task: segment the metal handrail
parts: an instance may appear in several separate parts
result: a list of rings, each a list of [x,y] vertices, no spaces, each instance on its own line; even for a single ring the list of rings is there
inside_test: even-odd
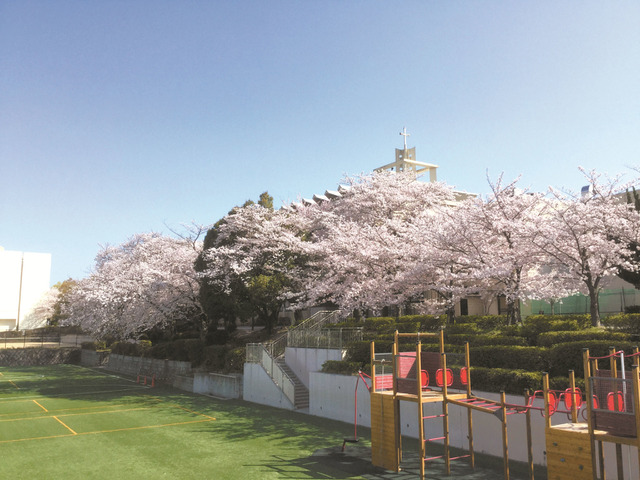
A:
[[[276,360],[265,347],[266,346],[262,344],[251,343],[247,345],[247,354],[246,358],[248,363],[257,363],[261,365],[273,381],[283,392],[287,398],[291,401],[292,405],[295,405],[295,385],[293,381],[285,371],[278,364]]]

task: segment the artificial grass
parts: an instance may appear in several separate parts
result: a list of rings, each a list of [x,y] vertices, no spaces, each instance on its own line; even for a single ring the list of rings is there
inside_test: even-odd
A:
[[[20,479],[40,478],[45,479],[205,479],[219,480],[272,479],[358,479],[374,480],[419,478],[418,442],[412,439],[404,439],[405,452],[402,472],[396,473],[373,467],[370,461],[370,429],[358,427],[359,444],[347,444],[345,454],[340,451],[344,437],[353,437],[353,425],[317,417],[236,400],[222,401],[166,387],[149,388],[139,385],[132,379],[72,365],[59,365],[48,367],[0,368],[0,477]],[[482,480],[501,478],[502,465],[499,459],[484,459],[478,454],[476,463],[483,466],[472,472],[465,462],[452,462],[452,476],[446,476],[442,462],[436,461],[428,466],[428,479],[448,478]],[[512,480],[526,478],[512,470]]]
[[[238,401],[222,401],[161,387],[145,388],[127,380],[75,366],[62,365],[52,367],[0,368],[0,450],[2,454],[0,469],[3,478],[128,479],[164,478],[191,479],[363,478],[362,474],[378,471],[365,462],[357,468],[358,472],[345,472],[344,462],[320,460],[312,454],[320,449],[339,446],[352,427],[342,423]]]

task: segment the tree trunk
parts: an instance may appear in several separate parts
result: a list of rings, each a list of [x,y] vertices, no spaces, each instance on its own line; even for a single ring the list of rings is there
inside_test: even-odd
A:
[[[518,299],[512,300],[507,299],[507,321],[508,325],[516,325],[521,323],[520,303]]]
[[[589,286],[590,308],[591,323],[593,327],[599,327],[601,326],[599,310],[599,304],[598,291],[594,288]]]

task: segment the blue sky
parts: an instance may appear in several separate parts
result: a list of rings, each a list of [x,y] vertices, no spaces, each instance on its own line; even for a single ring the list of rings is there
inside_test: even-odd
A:
[[[0,245],[7,249],[52,253],[52,282],[85,277],[101,244],[119,244],[135,233],[179,228],[180,223],[213,224],[232,207],[269,190],[277,205],[335,188],[345,174],[364,173],[393,160],[394,149],[403,145],[399,133],[405,125],[419,160],[439,165],[438,178],[464,191],[487,192],[486,174],[512,179],[522,174],[521,185],[544,191],[548,185],[578,190],[584,182],[577,166],[610,174],[629,173],[640,161],[640,3],[636,1],[404,1],[212,1],[18,1],[0,0]]]

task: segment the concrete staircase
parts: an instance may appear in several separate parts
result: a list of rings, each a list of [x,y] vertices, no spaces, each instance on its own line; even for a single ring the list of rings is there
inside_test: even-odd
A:
[[[296,410],[308,408],[309,406],[309,390],[299,379],[295,374],[288,366],[285,361],[284,356],[275,359],[278,365],[292,381],[294,385],[294,407]]]

